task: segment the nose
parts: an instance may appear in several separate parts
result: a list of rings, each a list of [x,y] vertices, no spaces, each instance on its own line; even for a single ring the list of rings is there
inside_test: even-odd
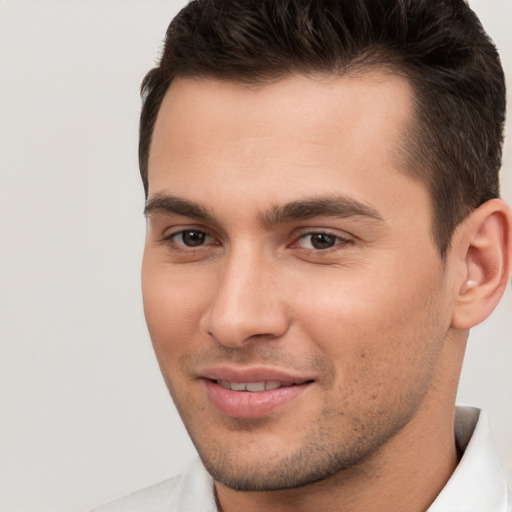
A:
[[[284,302],[285,290],[277,284],[278,266],[262,256],[257,255],[248,251],[234,252],[223,261],[222,268],[216,279],[216,286],[209,305],[201,321],[202,329],[222,345],[234,348],[242,348],[252,341],[272,340],[280,337],[287,331],[289,321]]]

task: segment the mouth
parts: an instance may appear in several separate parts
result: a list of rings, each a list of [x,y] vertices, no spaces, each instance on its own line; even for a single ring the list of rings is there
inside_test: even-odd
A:
[[[293,379],[286,378],[279,380],[269,380],[237,379],[204,378],[201,379],[205,385],[207,398],[212,406],[223,415],[235,418],[255,419],[268,416],[275,412],[283,410],[293,402],[295,403],[314,386],[315,381],[311,379]]]
[[[235,382],[218,379],[220,380],[212,380],[217,384],[225,389],[238,392],[243,391],[254,393],[263,391],[279,389],[279,388],[296,386],[312,382],[312,380],[294,382],[290,383],[276,381],[272,380],[253,382]]]

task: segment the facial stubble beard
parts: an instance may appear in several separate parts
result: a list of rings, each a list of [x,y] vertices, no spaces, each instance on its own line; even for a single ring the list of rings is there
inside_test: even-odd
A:
[[[364,462],[369,460],[374,455],[407,424],[416,411],[411,411],[410,415],[386,427],[374,426],[372,434],[361,431],[359,436],[348,444],[341,442],[333,443],[332,433],[320,426],[308,434],[309,439],[302,444],[300,448],[291,454],[277,459],[266,459],[262,453],[262,459],[242,466],[231,453],[222,452],[219,456],[213,456],[209,450],[205,449],[192,438],[203,464],[215,481],[236,491],[257,492],[280,491],[305,487],[328,479],[336,475],[349,478],[363,472]],[[230,449],[238,452],[243,451],[243,446],[232,446]]]
[[[314,422],[314,427],[304,431],[298,449],[288,454],[283,454],[284,450],[271,454],[263,454],[257,459],[247,460],[243,458],[244,449],[252,444],[272,423],[271,417],[251,420],[230,418],[225,438],[229,436],[229,430],[234,433],[233,442],[227,441],[223,449],[215,436],[210,435],[207,422],[197,422],[204,412],[201,407],[196,409],[188,407],[193,401],[192,396],[184,396],[185,400],[178,400],[173,391],[170,379],[166,379],[172,397],[191,439],[194,444],[205,467],[215,481],[236,491],[263,492],[296,489],[335,478],[337,482],[347,481],[365,472],[368,465],[377,460],[380,452],[414,417],[422,405],[434,379],[436,366],[447,332],[443,327],[440,314],[444,307],[440,304],[434,305],[439,294],[428,294],[425,307],[431,312],[424,320],[426,324],[418,328],[417,335],[409,343],[432,343],[439,348],[421,359],[421,374],[415,376],[414,385],[409,380],[393,387],[399,392],[393,399],[381,402],[379,407],[357,410],[358,415],[350,415],[343,411],[354,411],[354,397],[346,397],[348,406],[333,401],[325,403],[320,415],[322,421]],[[324,392],[335,385],[335,370],[324,360],[318,363],[329,376]],[[236,441],[236,433],[244,433],[243,442]],[[187,404],[187,412],[180,407],[180,403]],[[297,417],[297,429],[301,428],[301,420]],[[270,360],[275,359],[272,355],[264,354]],[[337,433],[335,425],[341,425]],[[349,404],[352,399],[352,410]]]
[[[330,421],[316,422],[314,428],[304,432],[300,448],[287,455],[281,453],[272,455],[263,453],[258,460],[243,460],[244,449],[265,430],[265,425],[271,420],[267,418],[252,420],[231,418],[229,430],[235,433],[244,432],[244,442],[229,441],[226,448],[219,451],[219,441],[209,434],[207,422],[200,424],[196,421],[187,421],[187,416],[179,406],[179,402],[172,396],[191,439],[194,444],[205,467],[215,481],[236,491],[255,492],[263,492],[296,489],[324,481],[336,475],[345,480],[364,472],[365,465],[382,447],[408,424],[419,408],[427,392],[418,393],[418,388],[405,390],[406,395],[395,403],[406,403],[410,406],[406,408],[395,405],[396,411],[366,411],[367,417],[372,417],[370,421],[362,422],[357,418],[348,419],[343,412],[343,407],[337,408],[326,406],[321,415],[322,419],[330,417]],[[341,424],[351,421],[350,426],[345,425],[344,429],[352,434],[343,439],[332,433],[333,415]],[[195,410],[196,418],[201,417],[201,410]],[[300,419],[296,422],[300,428]],[[197,432],[197,428],[204,432]]]

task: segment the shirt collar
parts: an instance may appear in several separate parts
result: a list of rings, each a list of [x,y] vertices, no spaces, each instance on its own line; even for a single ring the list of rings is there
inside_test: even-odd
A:
[[[463,455],[455,471],[442,491],[428,510],[428,512],[509,512],[507,484],[504,471],[500,463],[485,413],[477,409],[468,407],[457,407],[455,418],[455,432],[457,445]]]

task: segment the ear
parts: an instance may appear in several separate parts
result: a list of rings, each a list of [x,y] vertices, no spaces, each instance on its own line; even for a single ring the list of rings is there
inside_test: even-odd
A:
[[[458,227],[453,240],[455,244],[452,248],[457,260],[461,277],[456,284],[456,296],[452,319],[452,326],[459,329],[468,329],[480,323],[490,315],[501,298],[511,277],[512,261],[512,215],[509,207],[499,198],[488,201],[472,212],[464,222]]]

